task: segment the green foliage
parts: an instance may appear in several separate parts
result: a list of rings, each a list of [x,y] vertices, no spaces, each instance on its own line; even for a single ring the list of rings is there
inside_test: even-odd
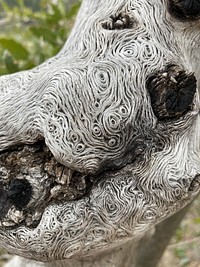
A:
[[[200,224],[200,217],[196,217],[198,218],[194,218],[193,221],[195,224]]]
[[[175,251],[175,255],[180,259],[180,263],[179,266],[188,266],[189,262],[190,264],[190,259],[187,255],[186,250],[185,248],[177,248]]]
[[[80,0],[69,7],[69,3],[64,0],[57,0],[56,4],[48,0],[39,0],[40,9],[35,12],[36,6],[30,7],[30,0],[29,2],[29,6],[27,5],[28,1],[22,0],[16,0],[11,3],[15,4],[11,6],[4,0],[0,0],[0,10],[3,10],[0,17],[4,17],[3,24],[0,23],[0,75],[14,72],[31,68],[38,65],[54,55],[61,49],[68,36],[74,21],[75,16],[80,6]]]
[[[5,49],[6,49],[12,54],[14,58],[18,60],[22,59],[26,59],[29,55],[29,54],[26,48],[18,42],[13,39],[7,38],[0,38],[0,45]]]

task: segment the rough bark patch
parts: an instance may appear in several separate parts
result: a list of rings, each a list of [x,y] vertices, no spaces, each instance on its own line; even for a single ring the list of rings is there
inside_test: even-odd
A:
[[[23,222],[30,226],[36,224],[40,218],[43,211],[46,206],[53,202],[60,201],[69,201],[78,199],[87,194],[91,187],[91,182],[85,175],[73,171],[58,163],[43,142],[41,142],[34,145],[26,145],[12,148],[5,152],[0,154],[0,225],[9,226]]]

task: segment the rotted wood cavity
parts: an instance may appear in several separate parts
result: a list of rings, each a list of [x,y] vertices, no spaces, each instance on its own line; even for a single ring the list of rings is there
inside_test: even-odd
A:
[[[136,143],[124,155],[125,162],[117,161],[114,164],[107,161],[106,166],[101,166],[101,172],[95,174],[94,176],[74,171],[58,163],[53,156],[43,141],[33,145],[25,145],[11,148],[7,151],[2,152],[0,155],[0,226],[9,227],[14,227],[15,225],[24,224],[30,227],[36,227],[38,224],[45,208],[53,203],[60,203],[68,201],[74,201],[89,195],[92,188],[95,187],[99,180],[103,180],[110,171],[113,173],[128,164],[133,162],[136,164],[141,160],[145,147],[140,139],[140,142]]]
[[[131,18],[129,15],[124,12],[121,12],[110,16],[108,20],[107,20],[102,23],[102,27],[107,30],[116,30],[131,29],[134,25],[136,23],[135,19]]]
[[[189,111],[192,110],[194,97],[196,92],[197,82],[196,78],[193,73],[188,73],[184,70],[177,66],[168,66],[164,71],[159,71],[150,76],[147,81],[146,86],[150,96],[152,108],[154,112],[158,119],[162,120],[169,119],[176,119],[180,117]]]
[[[181,20],[195,20],[199,18],[200,18],[200,0],[169,0],[169,10],[172,15]]]
[[[52,203],[75,200],[85,196],[90,190],[92,185],[90,180],[86,175],[75,172],[60,164],[56,161],[44,142],[42,142],[32,145],[26,145],[13,148],[0,154],[0,226],[5,226],[10,227],[22,223],[28,226],[33,227],[37,225],[40,219],[45,207]]]

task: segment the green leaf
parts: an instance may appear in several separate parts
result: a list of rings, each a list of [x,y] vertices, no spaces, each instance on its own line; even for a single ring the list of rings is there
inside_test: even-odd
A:
[[[52,2],[51,8],[52,6],[53,14],[53,15],[57,21],[62,18],[62,15],[60,11],[58,6],[56,5],[58,4],[53,4]]]
[[[18,42],[13,39],[7,38],[0,38],[0,44],[3,48],[8,50],[12,56],[16,59],[27,59],[28,55],[29,57],[29,52],[27,51],[25,47]]]
[[[0,0],[0,4],[2,8],[5,12],[10,12],[10,10],[11,10],[9,6],[4,0]]]
[[[14,61],[14,60],[10,54],[9,56],[8,52],[5,56],[4,61],[7,69],[9,73],[14,73],[18,71],[19,71],[19,67],[18,66]]]
[[[53,31],[46,28],[40,27],[30,27],[30,29],[35,36],[40,38],[41,37],[48,42],[52,44],[56,44],[57,34],[53,32]]]
[[[58,24],[58,22],[62,19],[62,15],[57,5],[52,3],[51,4],[49,10],[50,11],[46,13],[46,22],[49,24]]]
[[[20,8],[25,8],[24,0],[17,0],[17,3]]]
[[[80,7],[81,3],[80,0],[78,3],[74,3],[71,7],[69,11],[67,12],[66,17],[68,19],[70,19],[74,17],[77,13]]]

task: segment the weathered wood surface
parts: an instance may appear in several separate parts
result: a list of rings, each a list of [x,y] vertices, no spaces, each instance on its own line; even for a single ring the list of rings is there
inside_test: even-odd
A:
[[[68,40],[59,54],[35,69],[11,75],[0,77],[0,155],[1,211],[0,244],[13,253],[32,259],[43,261],[53,261],[71,258],[85,261],[85,257],[91,257],[92,264],[102,265],[108,260],[107,264],[119,266],[124,259],[121,255],[127,255],[126,248],[135,242],[146,232],[154,226],[179,210],[193,200],[200,190],[200,143],[199,80],[200,66],[199,1],[180,1],[112,0],[106,1],[84,0],[81,7],[75,26]],[[38,143],[44,141],[48,149],[43,146],[38,149]],[[117,250],[122,244],[127,242],[121,253]],[[132,260],[131,256],[126,261],[128,267]],[[115,263],[107,259],[113,255]],[[107,254],[112,249],[113,253]]]

